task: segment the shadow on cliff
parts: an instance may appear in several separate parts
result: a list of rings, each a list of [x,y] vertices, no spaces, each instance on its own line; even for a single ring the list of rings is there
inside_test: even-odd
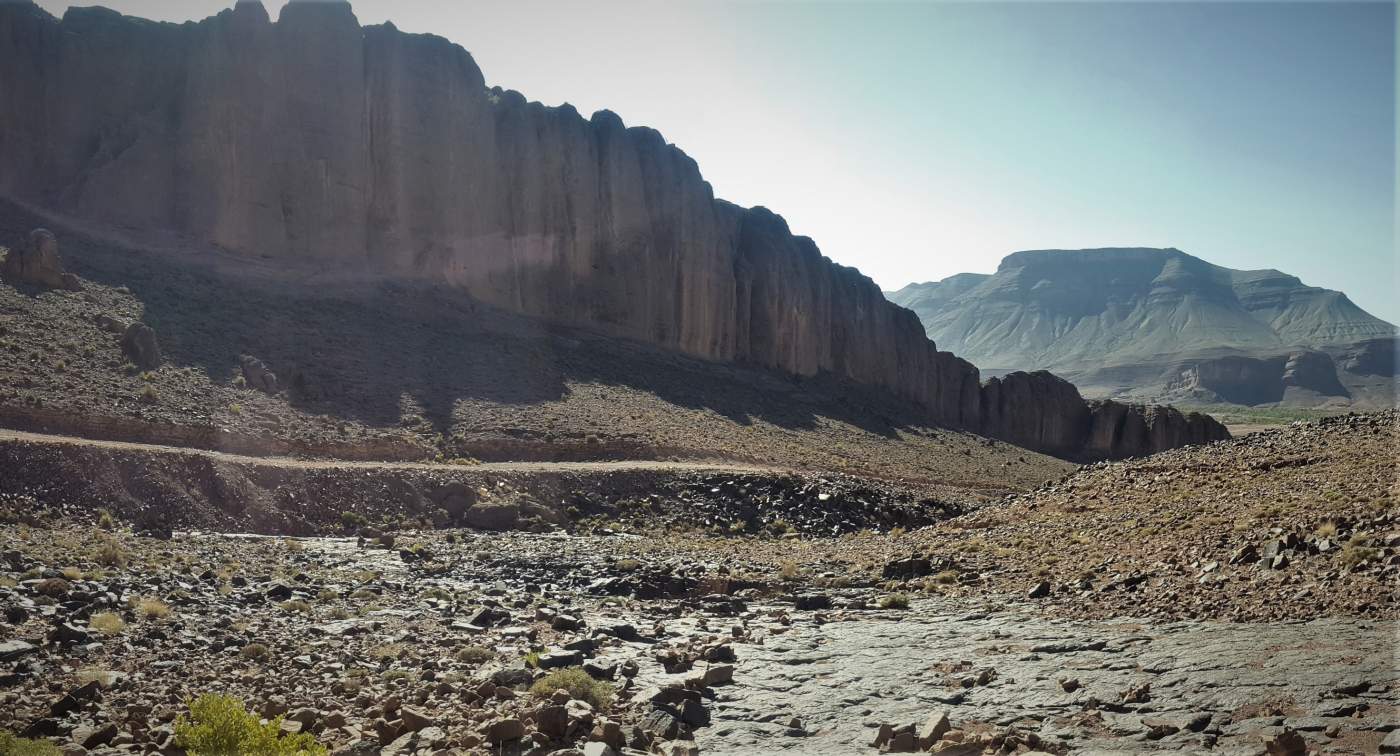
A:
[[[786,429],[812,429],[827,418],[890,438],[904,422],[915,421],[911,406],[828,377],[799,379],[769,370],[701,361],[643,344],[556,326],[478,305],[462,294],[443,288],[381,283],[327,290],[266,278],[221,275],[200,265],[180,263],[169,256],[135,252],[66,232],[61,238],[64,264],[86,280],[130,290],[146,309],[141,318],[156,330],[167,364],[203,371],[216,382],[227,383],[237,376],[242,354],[263,360],[278,376],[292,405],[301,410],[359,422],[376,428],[403,427],[422,431],[424,423],[447,438],[455,431],[483,428],[507,435],[515,433],[508,412],[495,417],[494,408],[557,402],[569,397],[571,385],[626,386],[682,408],[709,410],[741,425],[761,420]],[[0,243],[17,240],[39,221],[11,206],[0,206]],[[562,432],[609,434],[610,428],[586,428],[587,419]]]

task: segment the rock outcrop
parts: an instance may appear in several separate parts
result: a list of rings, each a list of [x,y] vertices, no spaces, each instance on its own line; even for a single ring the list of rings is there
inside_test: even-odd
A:
[[[0,279],[12,284],[18,283],[50,288],[76,290],[80,288],[77,277],[65,272],[59,256],[57,240],[53,233],[45,229],[36,229],[31,232],[23,245],[9,251],[0,270]]]
[[[927,408],[932,421],[998,435],[1015,425],[1015,438],[1071,438],[1088,411],[1082,400],[1039,405],[985,398],[974,365],[934,347],[915,314],[888,303],[870,278],[825,259],[811,240],[791,233],[783,219],[763,208],[745,209],[716,199],[694,161],[649,128],[629,127],[608,110],[583,118],[572,106],[546,107],[512,91],[489,87],[468,52],[442,38],[401,33],[390,24],[361,27],[347,3],[292,0],[274,23],[259,2],[245,2],[197,24],[151,23],[98,8],[70,8],[60,21],[30,3],[0,3],[0,193],[30,205],[140,237],[175,239],[183,246],[213,248],[294,268],[447,281],[477,301],[523,314],[579,325],[718,361],[738,361],[806,376],[826,373],[884,389]],[[988,405],[1034,416],[983,419]]]

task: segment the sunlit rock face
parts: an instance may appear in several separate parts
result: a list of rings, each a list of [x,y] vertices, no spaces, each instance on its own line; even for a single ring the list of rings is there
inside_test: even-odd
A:
[[[585,118],[570,106],[548,108],[513,91],[490,88],[468,52],[437,36],[403,34],[390,24],[361,27],[347,3],[292,1],[274,22],[259,2],[244,2],[199,23],[153,23],[98,8],[71,8],[60,21],[30,3],[0,3],[0,191],[14,199],[137,239],[158,237],[191,250],[214,249],[290,269],[412,277],[453,284],[478,301],[524,314],[588,327],[710,359],[760,365],[806,376],[824,373],[883,388],[923,406],[932,420],[1071,455],[1084,451],[1089,411],[1071,385],[1046,397],[993,384],[985,392],[971,363],[935,348],[914,313],[888,303],[870,278],[825,259],[810,239],[792,235],[781,216],[716,200],[694,161],[649,128],[627,126],[608,110]]]

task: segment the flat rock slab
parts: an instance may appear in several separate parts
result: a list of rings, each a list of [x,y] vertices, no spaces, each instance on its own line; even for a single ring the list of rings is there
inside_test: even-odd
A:
[[[789,631],[741,650],[732,685],[719,688],[712,725],[696,733],[703,753],[868,753],[880,724],[919,724],[936,710],[946,710],[955,729],[981,723],[1036,733],[1046,741],[1076,750],[1181,751],[1242,747],[1262,753],[1262,737],[1292,721],[1313,746],[1345,752],[1365,743],[1373,750],[1394,723],[1400,676],[1391,662],[1397,623],[1333,618],[1290,624],[1175,623],[1155,626],[1134,621],[1072,622],[1049,620],[1014,610],[968,614],[964,608],[917,601],[914,609],[893,620],[888,612],[821,624],[798,620]],[[1359,701],[1365,710],[1353,717],[1327,717],[1328,710]],[[794,716],[806,725],[800,733],[785,725]],[[1080,684],[1068,693],[1059,681],[1073,678]],[[1124,696],[1145,686],[1143,696]]]

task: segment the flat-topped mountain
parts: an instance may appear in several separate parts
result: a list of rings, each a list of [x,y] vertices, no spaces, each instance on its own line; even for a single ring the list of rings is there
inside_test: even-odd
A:
[[[1220,401],[1251,405],[1281,402],[1298,405],[1387,404],[1394,402],[1394,326],[1365,312],[1340,292],[1305,285],[1297,278],[1275,270],[1240,271],[1217,266],[1176,249],[1113,248],[1085,250],[1041,250],[1018,252],[1005,257],[994,275],[962,273],[938,282],[911,284],[888,297],[918,314],[930,338],[993,373],[1046,368],[1075,382],[1087,395],[1159,400]]]
[[[252,266],[310,285],[352,277],[412,279],[453,287],[473,302],[720,362],[741,363],[800,376],[826,375],[891,392],[934,421],[1064,455],[1112,456],[1222,437],[1224,429],[1208,418],[1154,410],[1089,407],[1071,386],[1048,376],[1011,376],[984,390],[974,365],[934,346],[914,314],[888,303],[871,279],[823,257],[811,239],[793,235],[782,218],[763,208],[744,209],[715,198],[694,161],[649,128],[629,127],[608,110],[584,118],[572,106],[548,107],[487,83],[468,52],[440,37],[402,33],[390,24],[361,27],[347,3],[292,0],[274,23],[259,2],[244,2],[199,23],[154,23],[99,8],[71,8],[59,20],[29,2],[0,5],[0,195],[101,234],[117,234],[140,248],[158,246],[232,265]],[[1091,437],[1109,446],[1089,449]]]

